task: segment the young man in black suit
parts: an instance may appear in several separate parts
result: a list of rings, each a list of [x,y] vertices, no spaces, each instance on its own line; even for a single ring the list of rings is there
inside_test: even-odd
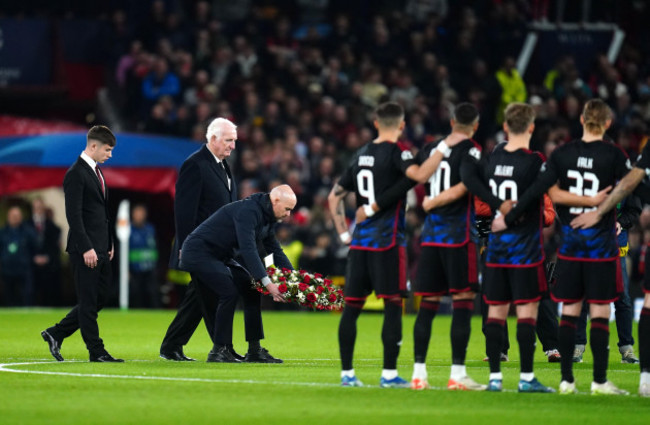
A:
[[[178,269],[181,248],[187,236],[200,224],[220,208],[238,199],[237,189],[226,160],[234,149],[237,136],[236,126],[229,120],[217,117],[208,127],[206,135],[207,144],[186,159],[181,168],[176,185],[176,194],[174,206],[176,229],[176,236],[169,264],[169,268]],[[213,336],[214,322],[214,315],[210,313],[217,303],[216,298],[211,294],[202,293],[198,284],[193,280],[190,284],[176,315],[169,327],[160,348],[160,356],[165,359],[177,361],[192,361],[183,352],[183,346],[187,344],[203,317],[209,334]],[[260,346],[260,340],[264,338],[260,305],[260,294],[251,288],[249,273],[233,259],[227,264],[231,269],[244,304],[246,339],[249,344],[248,354],[244,357],[237,354],[232,346],[227,347],[235,358],[251,362],[278,363],[282,361],[271,356],[266,349]]]
[[[79,329],[88,350],[91,362],[123,362],[124,360],[114,358],[106,351],[98,330],[97,315],[108,297],[111,274],[110,262],[113,258],[114,248],[110,230],[106,183],[97,163],[103,163],[111,157],[117,139],[106,126],[94,126],[88,131],[86,148],[66,173],[63,181],[66,215],[69,227],[66,251],[69,255],[77,291],[78,304],[58,323],[40,334],[48,344],[51,353],[56,360],[63,361],[60,351],[63,340]]]
[[[236,258],[241,261],[252,278],[262,283],[276,302],[284,302],[284,298],[277,285],[272,283],[259,256],[258,245],[264,246],[265,250],[274,255],[274,263],[281,268],[293,269],[275,236],[275,224],[288,217],[296,204],[296,196],[288,185],[282,185],[274,188],[270,193],[257,193],[243,200],[232,203],[221,208],[202,223],[188,236],[182,247],[180,268],[191,273],[192,278],[205,296],[217,301],[212,304],[208,313],[215,318],[213,338],[214,345],[208,356],[207,362],[240,362],[228,348],[232,343],[233,318],[238,298],[237,278],[230,263]]]

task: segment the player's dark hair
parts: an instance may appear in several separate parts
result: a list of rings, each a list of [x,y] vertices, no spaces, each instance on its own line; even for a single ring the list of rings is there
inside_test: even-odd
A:
[[[404,118],[404,111],[403,107],[399,104],[394,102],[386,102],[379,105],[375,111],[376,119],[381,127],[397,127],[401,123]]]
[[[606,129],[606,122],[612,118],[612,112],[608,105],[602,99],[592,99],[586,103],[583,109],[584,128],[588,132],[594,134],[604,134]]]
[[[530,105],[523,103],[511,103],[506,108],[504,112],[504,118],[509,130],[513,134],[521,134],[526,132],[531,124],[534,122],[536,114],[534,108]]]
[[[473,126],[479,118],[479,114],[478,110],[474,105],[470,103],[465,102],[463,103],[457,104],[453,111],[453,118],[457,124],[464,126]]]
[[[89,130],[87,134],[87,143],[89,144],[91,140],[99,142],[101,144],[107,144],[112,147],[114,147],[116,143],[116,139],[114,135],[108,127],[100,125],[96,125]]]

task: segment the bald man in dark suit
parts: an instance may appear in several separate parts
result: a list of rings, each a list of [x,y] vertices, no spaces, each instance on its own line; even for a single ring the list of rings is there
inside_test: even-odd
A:
[[[179,258],[181,254],[181,247],[189,234],[206,219],[220,208],[238,199],[237,188],[226,160],[234,149],[237,137],[236,126],[229,120],[217,117],[208,127],[206,137],[207,143],[184,161],[176,185],[176,197],[174,203],[176,237],[169,264],[170,268],[179,269]],[[211,294],[205,294],[196,281],[192,280],[178,310],[177,314],[169,326],[160,348],[160,356],[165,359],[177,361],[192,361],[183,353],[183,346],[186,345],[203,317],[208,332],[212,337],[214,326],[214,316],[212,312],[218,300]],[[233,259],[229,263],[244,305],[245,327],[246,339],[250,345],[246,357],[237,354],[231,344],[228,349],[234,357],[242,361],[270,363],[278,363],[282,360],[276,359],[260,346],[260,340],[264,338],[259,293],[251,289],[249,273]]]

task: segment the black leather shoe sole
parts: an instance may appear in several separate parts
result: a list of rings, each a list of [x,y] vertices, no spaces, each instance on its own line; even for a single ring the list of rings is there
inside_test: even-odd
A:
[[[166,360],[175,361],[195,361],[195,359],[191,358],[188,357],[183,354],[176,352],[170,353],[161,352],[160,357]]]
[[[262,363],[275,364],[279,364],[283,363],[283,360],[275,358],[270,359],[266,358],[262,358],[252,357],[247,356],[244,358],[244,362],[249,363]]]
[[[56,360],[60,362],[64,361],[64,359],[60,353],[59,343],[46,331],[42,331],[41,334],[43,340],[48,344],[49,350],[51,354]]]
[[[101,355],[103,356],[94,357],[90,357],[90,362],[98,362],[117,363],[122,363],[125,361],[122,359],[118,359],[114,358],[110,355]]]

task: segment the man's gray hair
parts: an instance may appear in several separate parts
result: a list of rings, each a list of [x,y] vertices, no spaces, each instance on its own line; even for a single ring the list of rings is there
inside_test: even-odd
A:
[[[229,120],[221,117],[213,120],[209,125],[206,132],[206,138],[209,143],[212,136],[218,137],[222,134],[222,130],[227,126],[232,126],[233,130],[237,128],[236,125]]]

